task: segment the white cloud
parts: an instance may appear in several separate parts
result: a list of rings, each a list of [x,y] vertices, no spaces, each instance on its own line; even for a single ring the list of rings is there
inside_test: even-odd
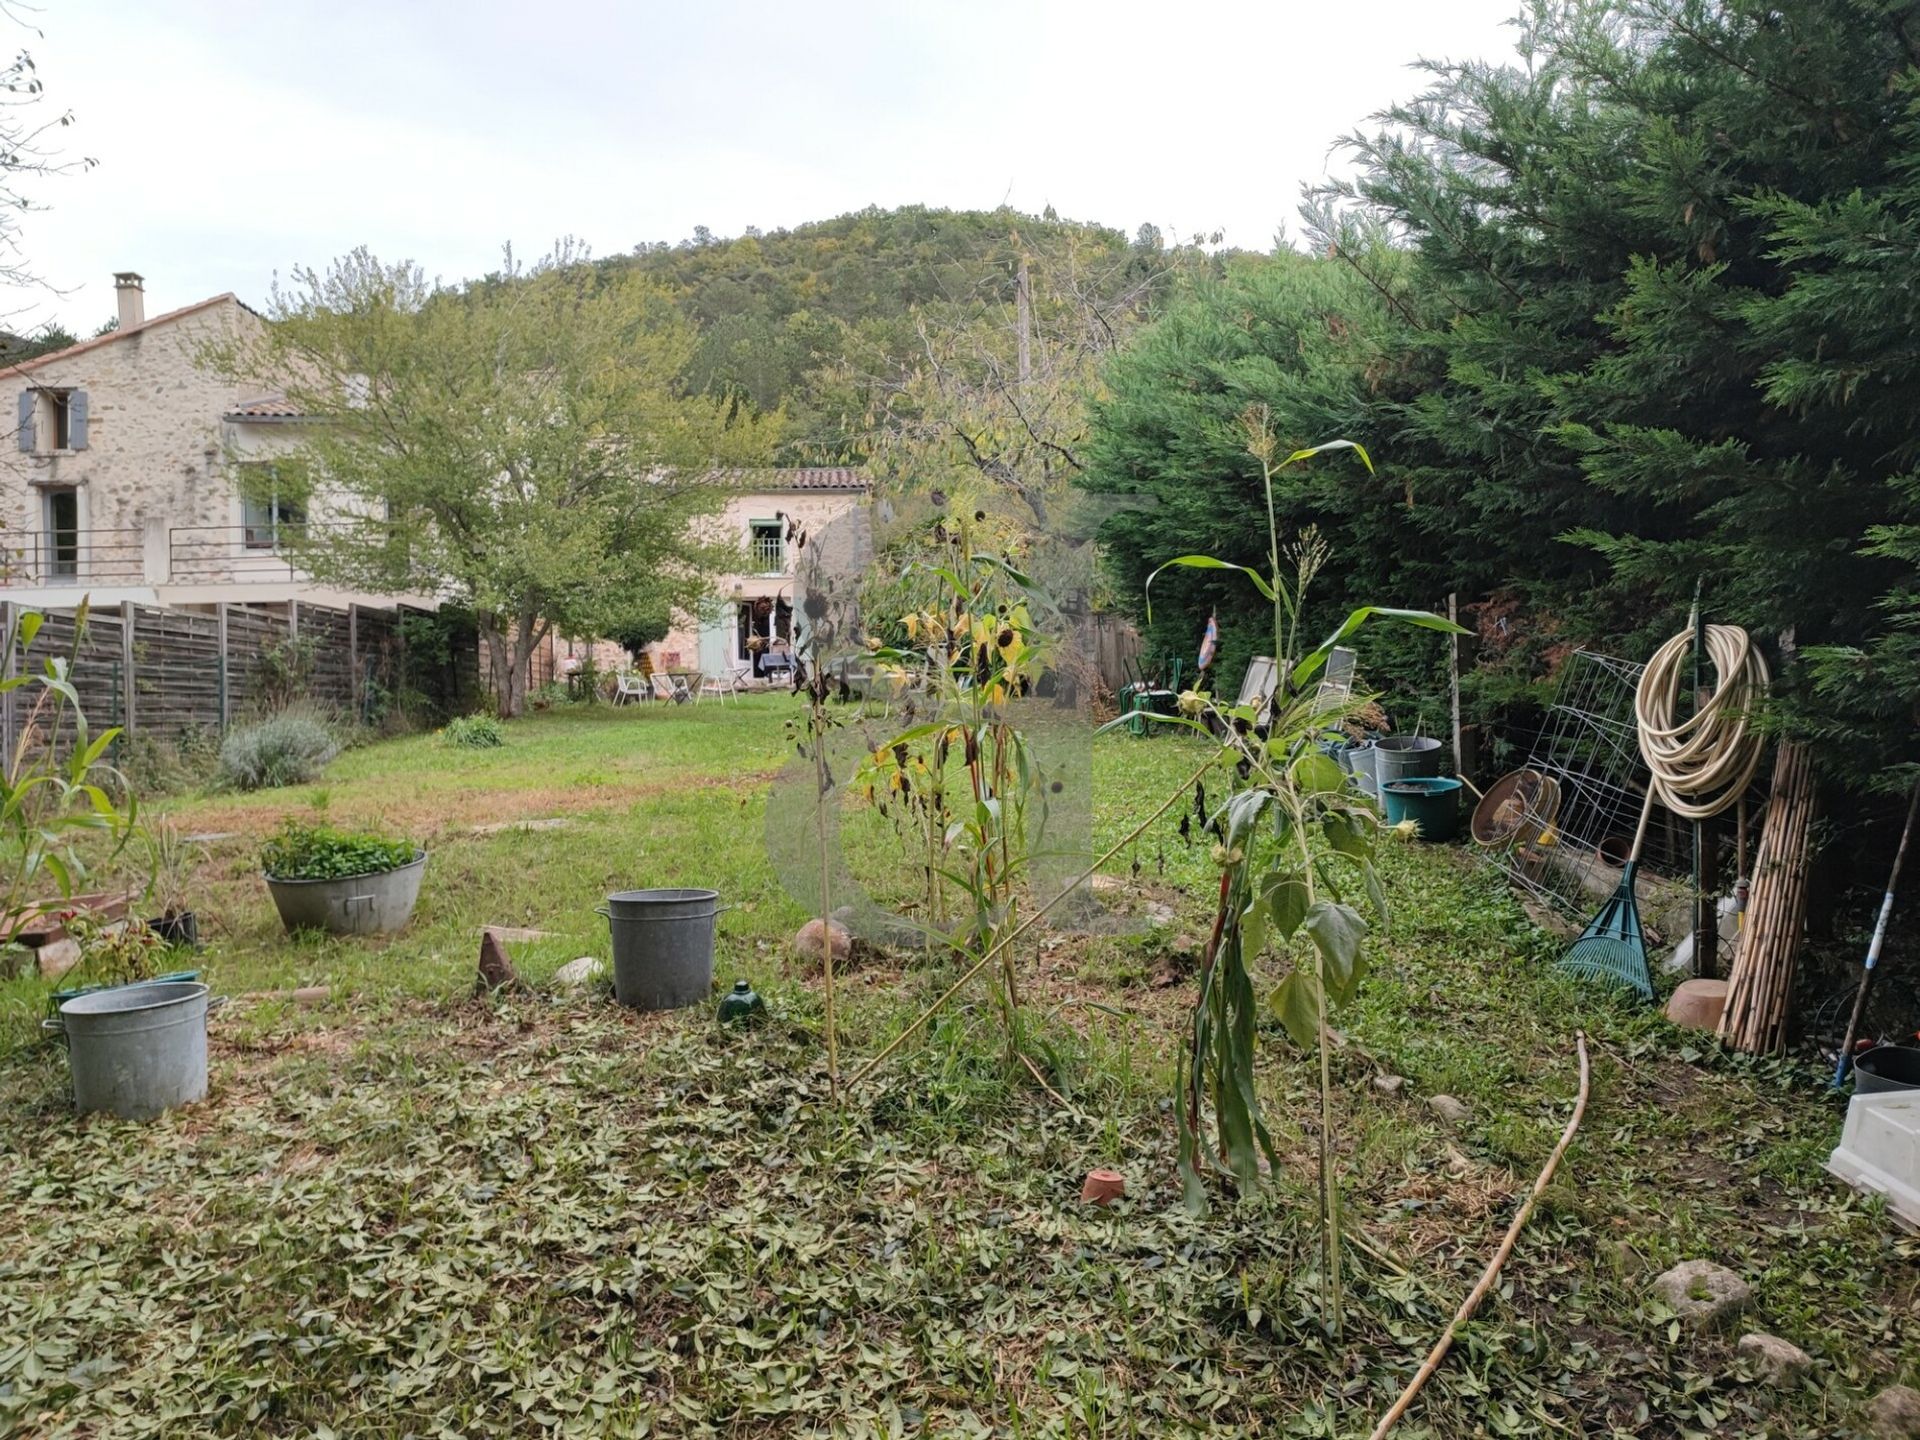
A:
[[[1505,55],[1512,0],[1366,0],[1340,7],[1294,0],[1180,6],[1117,0],[781,3],[770,0],[548,6],[319,0],[56,0],[39,19],[46,39],[32,42],[52,105],[76,112],[68,150],[98,157],[98,169],[37,187],[50,210],[25,217],[28,256],[65,294],[37,306],[86,334],[113,311],[110,271],[132,267],[148,275],[149,313],[230,289],[255,302],[292,263],[319,263],[360,243],[453,279],[485,272],[507,240],[529,253],[570,232],[605,254],[707,225],[722,234],[818,219],[866,204],[1042,207],[1131,229],[1146,220],[1183,234],[1224,228],[1229,243],[1263,248],[1294,216],[1300,184],[1324,174],[1332,141],[1423,81],[1406,67],[1422,55]]]

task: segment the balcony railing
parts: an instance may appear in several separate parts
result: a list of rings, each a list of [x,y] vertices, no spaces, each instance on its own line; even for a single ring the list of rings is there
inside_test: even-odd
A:
[[[272,524],[36,532],[0,531],[0,589],[51,586],[225,585],[310,583],[314,577],[301,563],[308,553],[308,541],[352,535],[360,545],[367,575],[360,583],[378,585],[382,574],[408,575],[406,541],[385,522],[334,517],[322,522],[324,530],[305,524]]]
[[[145,548],[142,532],[137,529],[63,530],[0,534],[0,587],[101,584],[140,584],[145,578]]]
[[[158,536],[136,529],[18,532],[0,532],[0,589],[65,585],[217,584],[282,583],[306,578],[289,555],[303,537],[304,526],[178,526],[167,531],[163,560]]]
[[[268,525],[174,527],[169,531],[168,558],[168,579],[175,584],[281,583],[304,577],[287,554],[305,538],[305,525],[276,524]]]
[[[756,534],[751,541],[750,557],[756,574],[771,575],[785,573],[785,554],[783,537],[777,534]]]

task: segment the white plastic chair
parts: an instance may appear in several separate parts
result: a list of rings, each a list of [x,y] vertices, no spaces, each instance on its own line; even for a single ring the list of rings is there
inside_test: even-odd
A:
[[[641,701],[650,697],[646,677],[634,672],[618,674],[613,703],[617,706],[631,701]]]
[[[732,697],[737,703],[740,692],[740,674],[737,668],[732,670],[703,674],[700,690],[700,695],[713,695],[723,698]]]

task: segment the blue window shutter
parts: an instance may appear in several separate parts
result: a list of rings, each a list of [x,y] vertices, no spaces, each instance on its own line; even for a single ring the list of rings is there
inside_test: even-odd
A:
[[[85,390],[73,390],[68,394],[68,420],[69,448],[76,451],[86,449],[88,445],[88,419],[89,415],[88,394]]]
[[[35,412],[37,396],[35,390],[29,389],[19,393],[17,409],[17,442],[19,451],[30,453],[35,449]]]

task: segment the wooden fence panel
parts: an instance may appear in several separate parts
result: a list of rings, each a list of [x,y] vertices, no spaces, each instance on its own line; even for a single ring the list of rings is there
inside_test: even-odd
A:
[[[83,631],[77,627],[77,611],[47,612],[32,645],[15,659],[19,674],[41,674],[48,658],[61,657],[69,662],[68,677],[80,699],[81,707],[92,735],[124,721],[126,710],[121,620],[116,613],[90,613]],[[41,717],[51,711],[36,710],[36,703],[45,692],[38,685],[28,684],[15,692],[4,739],[8,751],[28,727],[42,724]],[[52,739],[62,751],[72,737],[70,729]]]
[[[229,605],[227,611],[229,724],[251,709],[258,709],[270,703],[270,691],[276,682],[278,667],[269,662],[268,653],[283,648],[291,634],[289,618],[284,607]]]
[[[311,660],[307,686],[309,696],[316,705],[350,715],[354,711],[355,688],[350,652],[350,623],[347,611],[302,604],[299,611],[299,643]]]
[[[298,649],[286,646],[297,626],[286,605],[233,603],[197,610],[142,606],[91,612],[82,631],[73,609],[46,610],[32,646],[11,656],[14,673],[37,674],[50,656],[69,659],[69,674],[91,733],[130,722],[134,734],[173,741],[245,720],[293,693],[358,722],[376,721],[403,697],[442,716],[466,713],[486,695],[476,627],[468,615],[358,606],[350,611],[302,604],[297,612]],[[0,699],[0,745],[9,750],[34,722],[38,687],[28,685]],[[430,618],[438,632],[417,656],[409,650],[410,618]],[[535,686],[551,676],[555,664],[549,652],[530,668]],[[298,682],[301,663],[308,667],[304,687]],[[9,613],[16,619],[27,608],[15,604]],[[63,749],[71,734],[53,738]]]
[[[1111,613],[1097,613],[1089,618],[1094,665],[1108,689],[1116,694],[1135,679],[1142,643],[1138,631],[1130,621]]]
[[[134,688],[136,728],[140,734],[177,740],[197,730],[219,730],[221,722],[221,692],[223,673],[217,617],[209,613],[142,606],[134,611]]]

